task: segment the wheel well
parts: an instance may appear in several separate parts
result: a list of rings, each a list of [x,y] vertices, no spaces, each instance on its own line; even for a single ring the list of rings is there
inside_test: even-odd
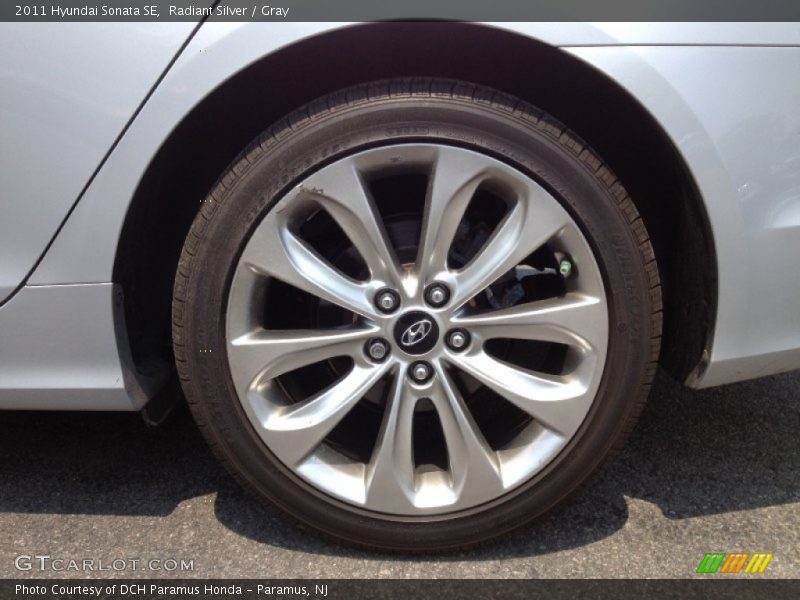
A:
[[[523,36],[478,24],[444,23],[382,23],[347,27],[304,40],[270,55],[237,73],[198,104],[172,132],[151,162],[132,199],[118,247],[113,280],[121,284],[125,294],[125,313],[132,354],[137,365],[152,371],[154,363],[172,369],[169,327],[173,279],[183,241],[204,196],[241,150],[273,122],[299,106],[335,90],[371,80],[405,76],[432,76],[471,81],[520,97],[555,116],[589,143],[607,162],[627,188],[645,222],[654,245],[664,291],[664,330],[660,364],[682,382],[700,362],[711,333],[716,301],[716,265],[713,242],[701,197],[680,155],[652,117],[628,93],[604,75],[566,53]]]

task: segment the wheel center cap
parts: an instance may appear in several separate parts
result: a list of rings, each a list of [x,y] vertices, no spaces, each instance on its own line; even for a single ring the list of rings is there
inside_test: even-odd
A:
[[[437,343],[439,336],[439,329],[434,319],[426,313],[421,311],[413,311],[403,315],[397,320],[394,330],[395,341],[402,350],[408,354],[419,355],[429,352]]]

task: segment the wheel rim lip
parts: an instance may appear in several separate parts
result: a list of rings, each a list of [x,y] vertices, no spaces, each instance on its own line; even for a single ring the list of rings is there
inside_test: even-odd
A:
[[[397,290],[401,297],[400,306],[388,313],[380,314],[368,319],[370,336],[383,338],[389,345],[389,362],[385,359],[376,362],[387,363],[385,373],[401,379],[413,363],[424,360],[431,364],[435,373],[457,363],[460,355],[464,355],[477,345],[489,341],[471,331],[465,348],[453,349],[445,342],[451,329],[466,329],[460,319],[463,303],[457,306],[447,303],[441,307],[432,306],[424,300],[424,291],[429,283],[420,278],[413,293],[404,293],[402,286]],[[540,447],[537,467],[533,468],[498,495],[469,503],[446,503],[435,506],[417,506],[411,511],[386,510],[379,506],[375,507],[320,480],[311,469],[286,464],[273,449],[259,413],[264,408],[257,406],[258,400],[242,393],[242,385],[233,378],[238,398],[259,438],[288,471],[310,485],[313,492],[325,498],[333,497],[356,509],[365,509],[376,516],[406,518],[439,516],[463,511],[493,501],[515,490],[541,473],[570,442],[579,428],[580,423],[569,436],[554,436],[547,430],[538,433],[530,444]],[[400,317],[416,311],[422,312],[431,317],[439,328],[439,335],[434,346],[424,354],[409,354],[394,338],[394,325]],[[474,152],[451,144],[427,144],[393,144],[361,151],[332,162],[317,171],[323,171],[343,160],[367,157],[363,164],[374,164],[377,158],[395,150],[433,152],[440,148],[448,148],[470,153]],[[233,323],[241,318],[235,306],[237,295],[241,296],[243,287],[240,262],[236,268],[229,292],[226,313],[226,338],[229,351],[236,335],[229,334],[239,326]],[[607,322],[609,307],[602,276],[591,247],[581,231],[579,224],[570,217],[578,237],[588,253],[591,263],[584,265],[598,278]],[[593,397],[599,387],[605,368],[608,337],[607,332],[602,347],[596,348],[596,362],[589,386]],[[294,200],[292,190],[277,200],[254,229],[260,229],[271,214],[285,209]],[[516,173],[521,181],[540,187],[532,178],[516,168],[484,155],[491,160]],[[376,292],[386,288],[387,281],[373,279],[364,288]],[[429,386],[430,381],[420,384],[406,376],[408,386],[424,389]],[[548,192],[548,197],[564,211],[562,204]],[[593,399],[586,407],[584,418],[594,403]],[[452,285],[445,272],[445,284]],[[235,369],[228,354],[232,374]],[[304,180],[314,177],[312,172]]]

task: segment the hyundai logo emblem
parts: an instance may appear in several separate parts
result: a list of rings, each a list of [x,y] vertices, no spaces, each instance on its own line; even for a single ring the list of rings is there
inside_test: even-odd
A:
[[[430,333],[432,329],[432,321],[428,319],[421,319],[408,326],[402,334],[400,340],[402,345],[408,347],[414,346],[424,340]]]

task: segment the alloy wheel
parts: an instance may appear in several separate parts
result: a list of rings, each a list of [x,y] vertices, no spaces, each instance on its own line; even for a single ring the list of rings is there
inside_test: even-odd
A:
[[[388,518],[438,515],[470,508],[495,500],[529,480],[555,458],[575,434],[591,408],[603,374],[608,341],[608,309],[603,280],[591,248],[575,221],[556,198],[530,176],[488,155],[455,146],[431,144],[402,144],[365,150],[323,166],[284,195],[252,231],[239,258],[229,292],[226,314],[227,357],[236,392],[250,423],[270,452],[315,491]],[[401,209],[387,182],[420,195],[417,211]]]

